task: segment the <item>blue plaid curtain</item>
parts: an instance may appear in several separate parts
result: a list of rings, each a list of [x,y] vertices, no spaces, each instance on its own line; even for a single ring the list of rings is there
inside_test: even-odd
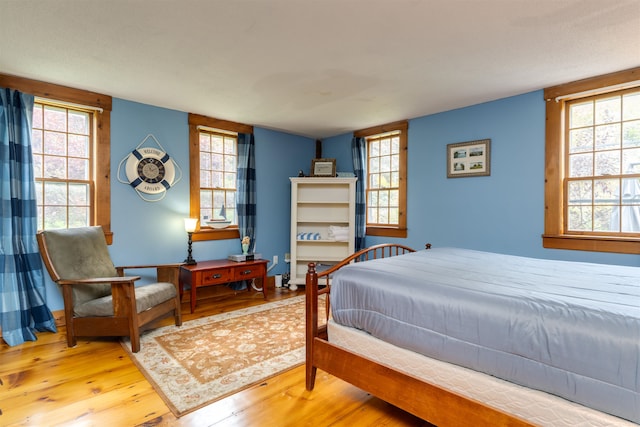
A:
[[[355,251],[365,248],[366,222],[366,199],[365,190],[366,168],[366,139],[363,137],[359,138],[355,137],[352,140],[352,153],[354,172],[357,178],[356,185],[356,204],[355,209],[356,213],[355,226]]]
[[[254,252],[256,245],[255,237],[256,235],[256,184],[255,161],[255,143],[253,134],[238,134],[238,161],[236,190],[237,188],[236,206],[238,218],[238,224],[241,240],[245,235],[251,239],[250,243],[249,252]]]
[[[57,332],[54,319],[44,300],[45,289],[42,265],[36,240],[37,224],[36,193],[31,146],[31,128],[34,100],[32,95],[23,94],[15,90],[0,88],[0,160],[2,171],[0,192],[2,207],[0,261],[2,268],[0,275],[0,322],[3,340],[11,346],[37,340],[34,331],[46,331]]]

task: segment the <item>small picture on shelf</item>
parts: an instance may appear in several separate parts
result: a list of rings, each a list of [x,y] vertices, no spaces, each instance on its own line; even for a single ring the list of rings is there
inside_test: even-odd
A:
[[[336,177],[336,158],[317,158],[312,160],[311,169],[311,177]]]

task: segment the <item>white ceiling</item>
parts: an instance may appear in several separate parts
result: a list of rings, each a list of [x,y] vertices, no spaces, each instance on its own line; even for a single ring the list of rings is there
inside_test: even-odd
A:
[[[94,91],[129,100],[284,131],[316,139],[403,119],[408,119],[540,89],[552,85],[640,66],[640,0],[199,0],[0,0],[0,72]]]

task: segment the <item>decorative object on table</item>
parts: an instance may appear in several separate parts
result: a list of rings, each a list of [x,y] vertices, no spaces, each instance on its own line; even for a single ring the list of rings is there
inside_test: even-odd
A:
[[[490,139],[485,139],[451,144],[447,144],[447,178],[479,176],[490,176]]]
[[[117,177],[120,182],[129,185],[134,189],[141,199],[148,202],[156,202],[162,200],[166,195],[166,191],[179,182],[182,177],[182,172],[179,166],[166,152],[162,146],[152,134],[148,134],[143,140],[135,149],[121,160],[118,166]],[[143,146],[149,140],[153,140],[159,148]],[[123,164],[125,164],[124,170],[125,170],[126,179],[121,178],[121,171]],[[150,197],[142,194],[155,196]]]
[[[250,239],[248,236],[244,236],[242,239],[241,243],[242,245],[242,251],[243,255],[247,255],[248,253],[249,248],[250,244]]]
[[[132,360],[166,403],[175,416],[179,417],[237,392],[262,383],[267,379],[303,363],[305,348],[305,322],[301,321],[305,314],[304,296],[298,296],[247,308],[184,322],[181,328],[168,326],[143,334],[141,352],[131,354],[126,342],[121,342]],[[319,303],[324,311],[324,299]]]
[[[225,205],[223,204],[219,212],[217,217],[212,219],[206,218],[205,223],[215,229],[222,229],[227,227],[231,224],[231,220],[228,220],[227,218]]]
[[[310,177],[336,177],[336,158],[316,158],[312,160]]]
[[[261,260],[262,258],[261,253],[252,252],[254,253],[246,254],[233,254],[228,256],[227,259],[231,261],[238,262],[244,262],[248,261]]]
[[[301,168],[298,172],[298,176],[297,174],[298,177],[303,177],[305,176],[303,171]]]
[[[185,230],[188,235],[188,256],[183,262],[188,265],[193,265],[198,263],[195,260],[192,256],[192,233],[196,231],[198,219],[194,218],[185,218]]]

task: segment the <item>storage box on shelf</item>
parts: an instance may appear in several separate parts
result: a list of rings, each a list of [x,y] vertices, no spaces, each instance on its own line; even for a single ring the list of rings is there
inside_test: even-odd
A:
[[[318,268],[326,267],[334,264],[354,252],[355,230],[355,188],[356,178],[321,178],[317,177],[301,178],[291,178],[291,275],[289,283],[292,288],[305,283],[305,279],[308,263],[313,262],[319,264]]]

